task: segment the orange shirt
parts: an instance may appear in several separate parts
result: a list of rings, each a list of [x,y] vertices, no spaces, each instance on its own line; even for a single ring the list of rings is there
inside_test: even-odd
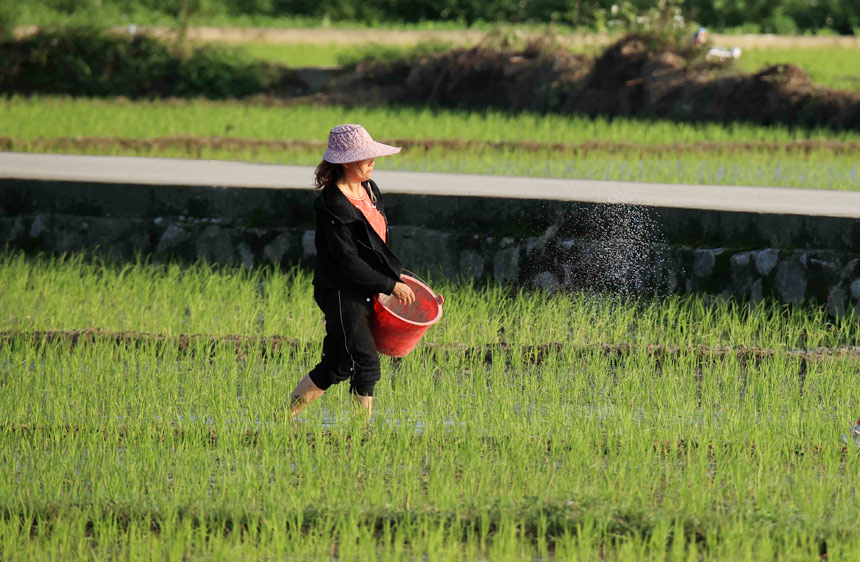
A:
[[[354,206],[360,210],[375,231],[385,243],[387,243],[386,234],[386,224],[385,219],[372,202],[369,195],[366,192],[362,198],[354,198],[345,194],[347,198]]]

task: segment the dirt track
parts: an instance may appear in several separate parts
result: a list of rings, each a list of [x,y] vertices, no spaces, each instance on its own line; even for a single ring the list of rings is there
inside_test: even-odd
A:
[[[647,145],[643,144],[608,142],[562,143],[519,141],[492,142],[475,140],[441,139],[380,139],[385,142],[408,149],[421,150],[439,149],[453,151],[467,150],[474,152],[502,150],[522,150],[528,152],[546,152],[583,155],[592,152],[615,154],[636,154],[654,156],[685,153],[787,153],[807,155],[813,152],[823,152],[838,154],[860,153],[860,142],[814,141],[725,143],[703,142]],[[325,148],[325,141],[309,140],[253,139],[224,137],[171,136],[145,139],[114,137],[67,137],[31,139],[19,139],[8,137],[0,137],[0,151],[38,150],[100,149],[119,148],[127,150],[153,151],[180,150],[193,154],[204,149],[289,151],[294,150],[321,150]]]
[[[329,44],[347,45],[372,43],[392,45],[407,45],[428,41],[448,42],[460,45],[472,45],[478,42],[487,34],[483,31],[467,30],[457,31],[431,30],[303,28],[210,27],[195,27],[188,30],[188,40],[199,42],[298,44],[320,45]],[[839,47],[860,49],[860,36],[784,36],[759,34],[727,35],[709,34],[715,45],[736,46],[743,48],[794,48]],[[560,42],[570,47],[581,47],[605,46],[619,37],[601,33],[574,33],[559,35]],[[160,26],[139,26],[138,31],[164,38],[174,36],[174,29]],[[25,36],[33,33],[38,29],[34,26],[21,26],[16,29],[16,36]],[[125,32],[127,27],[115,27],[116,32]]]

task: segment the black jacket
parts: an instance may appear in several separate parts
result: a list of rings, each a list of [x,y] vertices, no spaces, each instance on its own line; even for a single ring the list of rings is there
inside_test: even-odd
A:
[[[402,267],[399,260],[373,229],[362,213],[347,198],[335,184],[329,184],[324,187],[315,201],[316,223],[315,244],[317,252],[317,259],[313,282],[316,287],[349,291],[368,296],[379,293],[390,294],[402,273]],[[371,180],[364,183],[366,189],[371,189],[377,200],[376,206],[386,220],[386,239],[388,239],[387,221],[378,186]]]

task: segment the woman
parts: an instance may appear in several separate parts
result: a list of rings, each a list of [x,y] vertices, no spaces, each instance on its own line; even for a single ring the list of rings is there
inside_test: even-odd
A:
[[[397,154],[401,148],[375,142],[361,125],[348,124],[334,127],[329,134],[328,148],[315,172],[315,187],[321,191],[315,202],[317,263],[314,274],[314,299],[325,315],[326,332],[321,361],[300,381],[290,397],[291,415],[295,416],[303,407],[321,396],[332,385],[349,379],[351,392],[364,408],[368,419],[371,415],[374,386],[381,376],[379,358],[370,328],[374,296],[380,293],[391,294],[405,304],[411,304],[415,298],[412,291],[400,278],[402,271],[401,263],[388,246],[387,220],[377,186],[371,179],[376,157]]]

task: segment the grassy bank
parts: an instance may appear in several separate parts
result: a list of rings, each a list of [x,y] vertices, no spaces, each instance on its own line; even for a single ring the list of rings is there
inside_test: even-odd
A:
[[[771,345],[778,353],[753,363],[730,356],[704,360],[691,349],[661,360],[641,351],[613,357],[560,350],[544,355],[541,363],[521,360],[513,348],[485,358],[420,349],[396,365],[385,360],[372,423],[363,424],[343,387],[334,387],[293,426],[281,416],[289,390],[317,359],[322,316],[313,306],[306,274],[140,265],[121,267],[7,256],[0,260],[0,326],[22,329],[89,326],[174,332],[295,334],[316,345],[266,356],[238,356],[228,344],[179,351],[157,343],[142,345],[38,343],[21,336],[1,339],[0,468],[8,477],[0,481],[0,556],[3,560],[281,557],[285,558],[371,560],[434,559],[706,560],[819,557],[850,559],[860,552],[853,449],[844,449],[840,437],[857,413],[856,357],[823,356],[804,362],[780,349],[857,343],[857,323],[831,323],[817,310],[798,307],[707,305],[698,297],[636,304],[582,295],[511,294],[498,288],[452,283],[438,286],[447,296],[444,319],[427,334],[430,342],[662,341]]]

